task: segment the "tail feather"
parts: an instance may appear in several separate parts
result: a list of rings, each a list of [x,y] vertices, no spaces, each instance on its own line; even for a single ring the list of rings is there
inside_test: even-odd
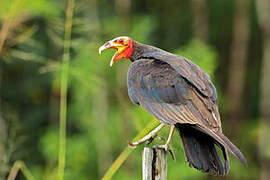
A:
[[[221,133],[223,132],[213,133],[213,132],[202,127],[194,126],[193,126],[194,128],[207,134],[213,138],[222,146],[219,147],[223,146],[224,148],[229,150],[240,162],[246,166],[247,166],[247,162],[244,156],[238,148],[223,134]]]
[[[224,134],[220,133],[219,136],[226,144],[227,149],[243,164],[246,166],[247,166],[247,162],[244,156],[238,148],[227,138]]]
[[[194,128],[190,125],[186,124],[175,124],[176,128],[177,128],[182,139],[186,157],[190,167],[193,167],[201,171],[205,172],[209,172],[210,174],[221,175],[225,175],[228,173],[229,169],[229,160],[226,149],[214,139],[210,136]],[[224,163],[223,162],[220,157],[215,147],[215,144],[222,148],[221,149],[223,153]]]

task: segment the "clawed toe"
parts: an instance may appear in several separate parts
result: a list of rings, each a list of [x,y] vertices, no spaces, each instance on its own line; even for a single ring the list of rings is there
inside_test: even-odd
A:
[[[177,160],[175,158],[175,154],[171,146],[169,145],[163,144],[165,145],[156,145],[152,147],[155,148],[164,149],[164,150],[169,152],[171,155],[173,160]]]
[[[175,154],[172,148],[169,148],[168,150],[171,155],[173,160],[175,161],[176,160],[175,155]]]
[[[156,148],[163,149],[166,151],[168,151],[168,145],[156,145],[152,147]]]
[[[159,126],[152,131],[147,135],[141,139],[135,142],[132,142],[128,141],[128,146],[131,147],[135,148],[137,146],[143,143],[149,144],[157,137],[161,139],[163,138],[157,135],[157,133],[165,126],[164,124],[160,124]],[[170,129],[169,137],[168,138],[166,144],[162,145],[157,145],[153,147],[155,148],[164,149],[164,150],[169,152],[171,155],[173,160],[175,160],[175,155],[172,148],[171,149],[170,143],[173,135],[174,129],[174,125],[172,125]]]

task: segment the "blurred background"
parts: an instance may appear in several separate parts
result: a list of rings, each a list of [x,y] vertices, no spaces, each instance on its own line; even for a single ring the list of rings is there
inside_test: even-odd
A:
[[[0,179],[6,179],[14,163],[19,163],[24,172],[15,170],[16,179],[26,179],[25,175],[37,179],[53,179],[57,177],[58,156],[61,65],[65,40],[64,36],[68,3],[73,3],[74,7],[72,15],[71,39],[67,38],[65,42],[70,42],[70,61],[68,70],[66,156],[65,179],[101,179],[118,155],[127,147],[127,141],[133,139],[153,118],[142,108],[132,104],[127,95],[126,75],[130,61],[121,59],[110,69],[109,62],[114,52],[113,50],[104,52],[102,56],[98,56],[98,48],[107,41],[121,35],[126,35],[142,43],[149,44],[186,57],[201,66],[211,77],[218,91],[220,110],[224,132],[241,150],[247,158],[248,167],[243,166],[231,155],[231,169],[227,177],[214,177],[197,171],[186,164],[183,150],[179,135],[175,133],[172,145],[176,154],[176,163],[169,156],[168,179],[192,180],[197,179],[270,179],[270,32],[270,0],[168,0],[164,1],[148,0],[79,0],[72,2],[61,0],[0,0]],[[143,145],[132,151],[112,179],[141,179],[141,157]],[[169,128],[164,128],[160,134],[167,139]],[[156,140],[153,144],[160,144],[165,142]]]

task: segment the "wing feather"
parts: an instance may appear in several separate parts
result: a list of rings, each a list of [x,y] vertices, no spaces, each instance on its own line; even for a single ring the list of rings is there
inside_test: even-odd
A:
[[[159,67],[154,60],[140,60],[135,62],[129,67],[128,78],[128,85],[129,95],[133,102],[136,101],[146,109],[150,113],[164,124],[169,125],[179,123],[197,124],[201,126],[221,129],[220,128],[220,117],[215,103],[209,98],[197,92],[197,89],[178,73],[167,64],[159,64]],[[215,117],[214,119],[213,113]]]
[[[159,64],[154,60],[146,60],[140,60],[133,62],[129,69],[128,76],[128,89],[129,95],[133,102],[141,105],[158,120],[167,125],[179,124],[189,124],[196,129],[213,137],[217,143],[221,148],[225,147],[244,164],[246,164],[246,159],[238,148],[230,142],[226,136],[222,134],[220,118],[216,101],[216,95],[214,87],[208,92],[212,91],[211,96],[206,96],[199,91],[197,87],[196,87],[179,74],[179,71],[174,70],[169,64]],[[193,72],[189,69],[184,69],[186,73],[193,74]],[[224,166],[228,166],[227,161]],[[203,83],[200,87],[204,88]]]
[[[206,96],[211,98],[212,100],[216,102],[217,101],[216,90],[210,79],[210,78],[199,66],[195,64],[191,61],[184,57],[173,54],[165,51],[158,48],[150,48],[153,50],[144,52],[141,56],[143,58],[147,58],[151,57],[157,60],[167,63],[174,69],[183,77],[188,81],[201,93]]]

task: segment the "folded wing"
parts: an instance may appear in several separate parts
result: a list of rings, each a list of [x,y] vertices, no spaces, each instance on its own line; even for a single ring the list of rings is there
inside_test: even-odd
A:
[[[194,127],[198,130],[209,135],[216,141],[227,149],[243,163],[245,164],[246,160],[238,148],[231,143],[222,133],[220,118],[216,102],[210,97],[203,94],[180,74],[168,64],[160,61],[145,59],[134,61],[129,69],[128,76],[128,89],[131,100],[135,103],[141,105],[158,120],[167,125],[171,125],[179,123],[182,124],[188,124],[195,125]]]

